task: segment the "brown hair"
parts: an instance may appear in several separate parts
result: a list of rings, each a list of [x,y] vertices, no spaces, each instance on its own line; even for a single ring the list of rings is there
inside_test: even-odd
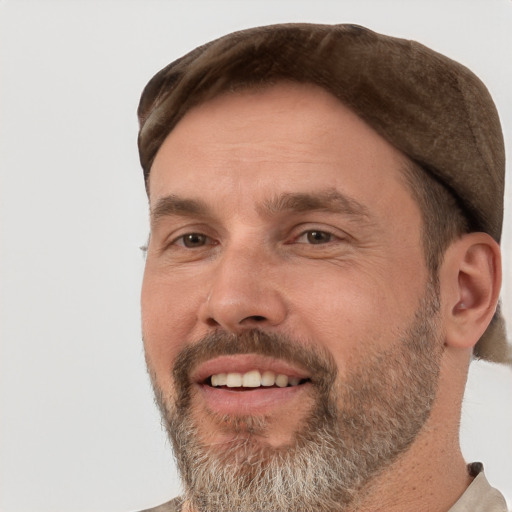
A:
[[[402,170],[405,181],[419,207],[422,217],[422,238],[426,263],[432,277],[436,277],[446,249],[452,242],[464,234],[475,230],[471,220],[454,194],[443,184],[438,181],[434,176],[423,169],[420,165],[408,160]]]

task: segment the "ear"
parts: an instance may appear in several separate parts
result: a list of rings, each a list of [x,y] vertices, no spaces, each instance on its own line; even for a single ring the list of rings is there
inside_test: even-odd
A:
[[[480,338],[489,324],[497,308],[501,283],[501,258],[499,245],[489,234],[477,232],[467,234],[451,244],[446,250],[439,274],[439,281],[443,312],[445,320],[446,345],[456,348],[472,348]]]

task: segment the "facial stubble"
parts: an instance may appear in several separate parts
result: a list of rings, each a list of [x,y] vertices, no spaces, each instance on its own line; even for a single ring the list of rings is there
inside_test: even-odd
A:
[[[341,382],[332,355],[316,349],[314,344],[256,330],[246,332],[238,336],[217,332],[184,349],[176,360],[173,372],[175,398],[171,399],[168,391],[161,390],[152,376],[155,395],[171,440],[185,492],[184,499],[194,510],[223,512],[302,511],[328,512],[350,510],[361,497],[370,482],[410,447],[428,418],[436,393],[442,348],[436,323],[438,300],[433,286],[429,288],[409,327],[391,348],[377,350],[364,356],[364,363],[351,370]],[[224,434],[229,434],[229,441],[214,445],[202,442],[205,434],[195,416],[191,370],[202,361],[222,355],[256,353],[282,359],[307,369],[312,378],[310,388],[315,404],[293,434],[292,442],[280,447],[271,447],[264,438],[273,434],[266,418],[260,416],[228,417],[211,417]]]

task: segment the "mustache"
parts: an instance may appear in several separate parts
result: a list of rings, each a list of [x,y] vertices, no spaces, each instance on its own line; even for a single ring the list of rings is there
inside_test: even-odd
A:
[[[183,348],[176,358],[172,372],[174,381],[178,395],[178,403],[184,407],[188,402],[192,383],[190,376],[192,372],[199,364],[219,356],[247,354],[257,354],[282,360],[295,365],[307,371],[313,384],[318,387],[319,391],[325,393],[330,390],[337,376],[337,366],[331,354],[325,350],[315,347],[313,343],[306,344],[302,341],[292,339],[284,334],[270,333],[257,329],[252,329],[239,334],[227,333],[219,330],[208,335],[196,342]]]

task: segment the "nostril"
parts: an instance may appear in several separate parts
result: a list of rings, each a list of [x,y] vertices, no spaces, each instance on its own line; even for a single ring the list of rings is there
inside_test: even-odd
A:
[[[261,315],[251,315],[243,317],[242,318],[227,314],[219,317],[211,316],[204,318],[203,322],[210,328],[216,329],[220,327],[232,332],[237,332],[241,329],[260,327],[264,325],[268,322],[270,323],[269,317]]]
[[[262,322],[266,320],[267,319],[263,316],[256,315],[248,317],[247,318],[246,320],[252,320],[256,322]]]
[[[211,327],[218,327],[220,326],[219,322],[218,322],[213,318],[208,318],[206,321],[207,325]]]

